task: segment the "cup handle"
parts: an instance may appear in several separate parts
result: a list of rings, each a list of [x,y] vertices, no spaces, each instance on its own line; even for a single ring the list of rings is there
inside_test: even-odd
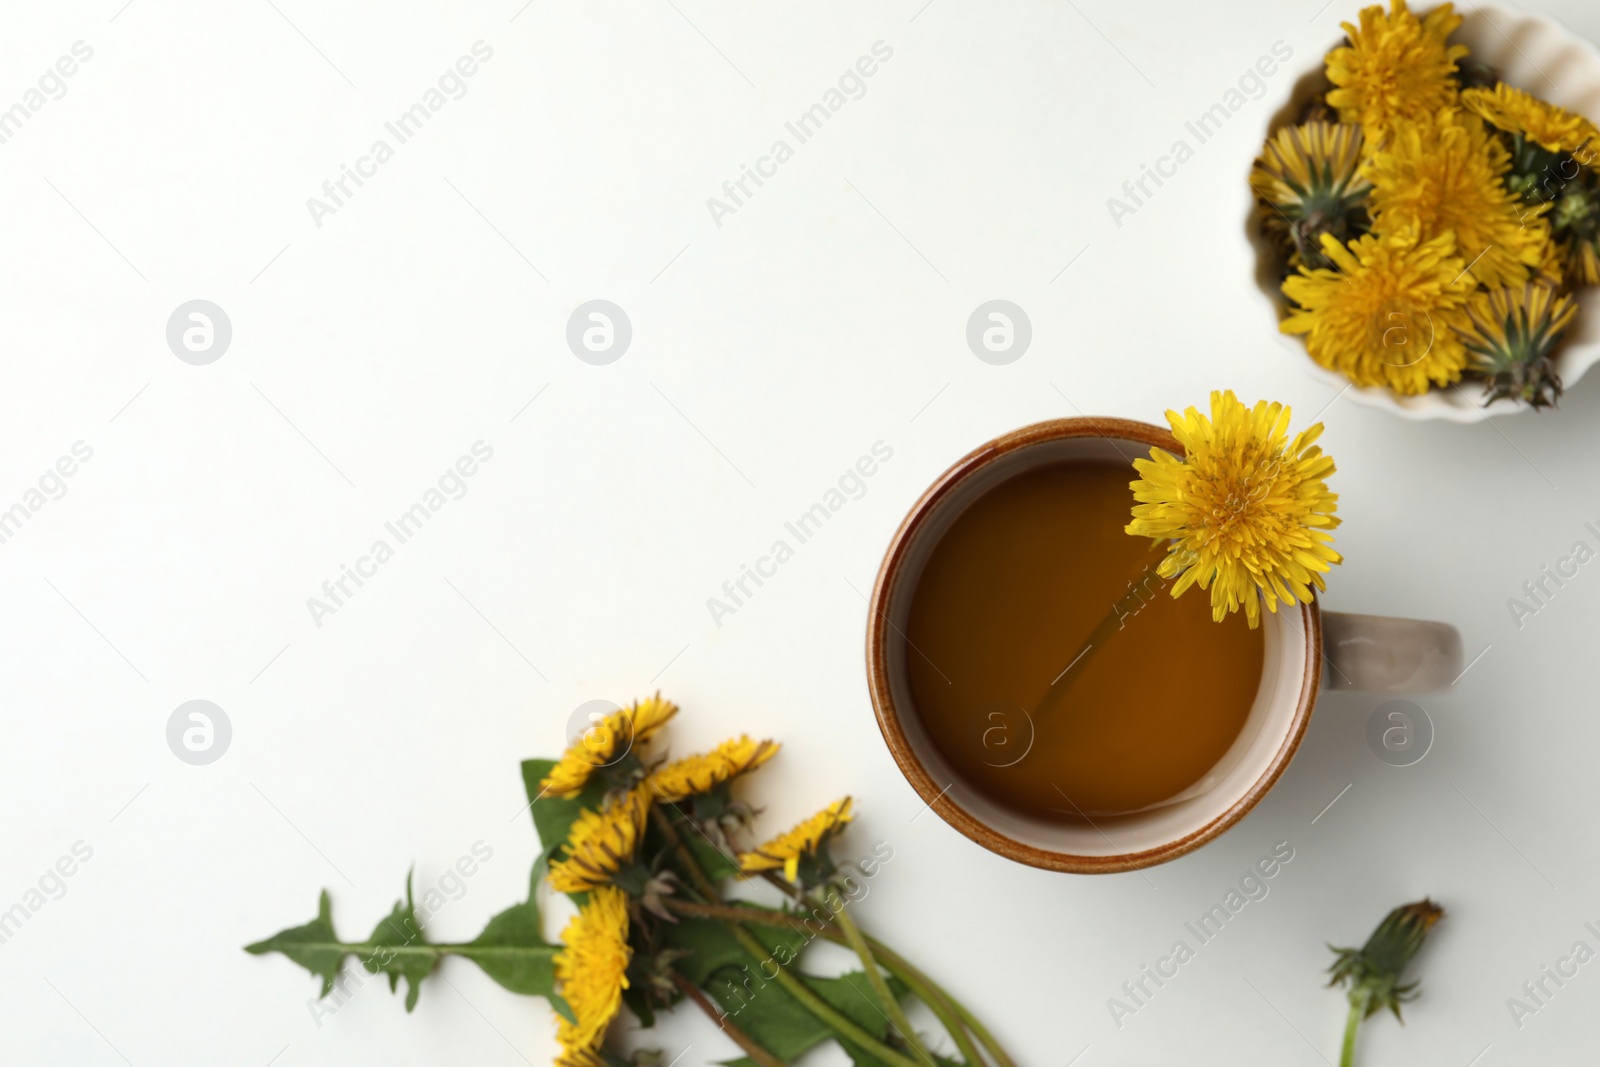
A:
[[[1434,621],[1324,611],[1322,615],[1323,649],[1327,668],[1322,675],[1326,689],[1402,693],[1432,692],[1449,689],[1463,670],[1463,649],[1460,633],[1451,625]]]

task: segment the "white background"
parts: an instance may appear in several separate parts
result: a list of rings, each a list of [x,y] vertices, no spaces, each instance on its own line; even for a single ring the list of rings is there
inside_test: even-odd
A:
[[[859,916],[973,1006],[1025,1064],[1316,1063],[1336,1057],[1344,1000],[1321,986],[1328,942],[1357,944],[1390,906],[1431,893],[1451,910],[1422,958],[1423,1000],[1366,1028],[1364,1063],[1575,1063],[1600,1035],[1600,964],[1589,964],[1518,1030],[1505,1002],[1598,921],[1593,648],[1600,579],[1587,567],[1519,631],[1506,602],[1600,519],[1593,455],[1600,383],[1578,382],[1557,412],[1462,425],[1407,422],[1336,398],[1276,336],[1243,239],[1247,169],[1279,94],[1332,43],[1355,3],[996,3],[558,5],[110,1],[9,7],[0,39],[0,108],[15,102],[78,39],[95,54],[0,152],[6,374],[0,397],[0,508],[11,506],[79,439],[95,454],[0,551],[2,909],[81,839],[94,855],[0,952],[0,1045],[7,1064],[519,1064],[552,1056],[552,1014],[455,961],[429,982],[413,1016],[374,982],[319,1028],[305,1005],[315,983],[282,957],[248,957],[239,946],[310,918],[326,885],[341,932],[360,939],[395,900],[410,865],[424,887],[481,839],[495,851],[430,935],[463,940],[523,893],[534,852],[517,761],[558,752],[574,707],[662,690],[686,708],[671,733],[678,754],[741,730],[782,739],[784,753],[747,787],[770,831],[849,791],[862,813],[843,850],[896,849]],[[1225,388],[1294,404],[1299,426],[1322,410],[1343,520],[1326,607],[1451,620],[1478,661],[1450,694],[1419,700],[1438,731],[1428,758],[1406,769],[1379,762],[1363,736],[1377,696],[1324,697],[1296,763],[1253,815],[1201,852],[1147,872],[1088,879],[1031,870],[988,855],[923,810],[881,743],[863,683],[864,600],[890,533],[924,485],[973,445],[1025,423],[1079,412],[1149,419]],[[1295,858],[1227,928],[1119,1030],[1106,1003],[1280,840]],[[495,454],[428,526],[319,629],[305,605],[479,439]],[[305,205],[479,39],[495,51],[466,88],[319,229]],[[880,439],[894,459],[737,613],[714,624],[705,604]],[[1114,226],[1105,203],[1280,40],[1296,57],[1134,215]],[[719,228],[705,203],[881,39],[894,55],[824,129]],[[581,363],[563,341],[572,309],[597,297],[627,309],[633,345],[609,367]],[[168,715],[196,697],[226,708],[235,736],[220,762],[187,766],[166,747]],[[1012,299],[1032,318],[1033,346],[1008,367],[980,363],[963,338],[974,307]],[[167,316],[196,297],[225,308],[235,336],[220,361],[191,367],[166,347]],[[708,1023],[684,1013],[650,1039],[688,1067],[738,1054]],[[1600,9],[1569,0],[1547,5],[1579,34],[1600,38]]]

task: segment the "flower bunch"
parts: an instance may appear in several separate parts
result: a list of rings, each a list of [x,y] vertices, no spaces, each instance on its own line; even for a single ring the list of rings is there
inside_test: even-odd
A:
[[[654,1061],[647,1050],[625,1059],[615,1048],[617,1021],[626,1008],[643,1028],[653,1026],[657,1012],[687,1002],[708,1014],[758,1067],[782,1067],[824,1041],[837,1041],[854,1061],[897,1067],[1013,1067],[1013,1062],[985,1028],[941,987],[896,952],[862,932],[850,910],[894,852],[883,841],[855,862],[838,862],[830,848],[855,817],[851,797],[841,798],[792,828],[765,840],[742,841],[759,813],[733,796],[735,784],[778,754],[778,743],[740,735],[706,752],[670,761],[651,753],[678,707],[657,695],[600,718],[556,760],[529,760],[521,765],[533,820],[545,850],[534,868],[529,900],[493,917],[477,940],[454,944],[428,943],[409,894],[364,942],[342,942],[334,932],[326,892],[316,920],[248,947],[251,953],[281,952],[322,978],[324,998],[340,986],[343,960],[355,954],[367,971],[409,981],[408,1009],[416,1003],[418,985],[447,954],[470,958],[512,992],[545,996],[556,1011],[557,1067],[611,1067]],[[861,969],[827,978],[801,970],[801,956],[817,938],[854,951]],[[960,1055],[935,1057],[907,1019],[905,1000],[919,999],[941,1023]],[[576,911],[556,943],[545,942],[538,900],[540,882],[571,899]]]
[[[1383,386],[1401,395],[1416,395],[1472,377],[1485,383],[1486,403],[1507,397],[1537,408],[1554,405],[1563,387],[1552,361],[1578,310],[1571,294],[1580,286],[1600,284],[1600,130],[1593,122],[1500,81],[1450,37],[1462,21],[1448,2],[1420,16],[1399,0],[1389,9],[1365,7],[1356,24],[1344,23],[1347,41],[1326,55],[1326,90],[1311,101],[1298,123],[1275,131],[1253,167],[1250,182],[1262,205],[1263,230],[1281,251],[1288,310],[1280,330],[1303,336],[1311,358],[1362,386]]]

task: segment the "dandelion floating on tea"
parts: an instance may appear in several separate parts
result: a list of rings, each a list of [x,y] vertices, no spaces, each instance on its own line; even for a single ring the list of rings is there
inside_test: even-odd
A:
[[[1169,410],[1166,415],[1184,456],[1153,447],[1150,458],[1133,461],[1140,478],[1131,484],[1136,502],[1126,533],[1170,542],[1170,550],[1157,569],[1161,577],[1175,579],[1171,595],[1178,596],[1194,585],[1210,592],[1214,619],[1219,621],[1242,607],[1252,628],[1259,626],[1262,603],[1269,611],[1312,598],[1312,588],[1325,589],[1323,575],[1342,559],[1331,547],[1337,499],[1324,480],[1335,471],[1333,460],[1315,444],[1323,429],[1320,422],[1289,440],[1290,410],[1282,404],[1260,401],[1251,409],[1229,392],[1212,392],[1210,418],[1190,406],[1183,414]]]

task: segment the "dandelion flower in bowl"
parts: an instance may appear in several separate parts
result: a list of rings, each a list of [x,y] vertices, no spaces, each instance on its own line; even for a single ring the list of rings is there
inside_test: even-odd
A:
[[[1364,236],[1346,247],[1331,237],[1323,238],[1323,248],[1335,269],[1302,269],[1283,283],[1283,291],[1294,304],[1279,326],[1284,333],[1305,334],[1308,353],[1317,363],[1339,371],[1361,386],[1384,385],[1403,395],[1423,394],[1431,383],[1443,385],[1458,380],[1467,357],[1461,343],[1451,330],[1470,294],[1470,284],[1464,283],[1465,263],[1455,252],[1454,236],[1447,233],[1422,243],[1407,233],[1397,237]]]
[[[1396,122],[1387,146],[1373,156],[1365,170],[1374,187],[1369,201],[1375,230],[1379,235],[1415,231],[1425,240],[1446,233],[1454,233],[1457,253],[1466,260],[1470,279],[1489,288],[1523,283],[1540,264],[1549,238],[1548,204],[1528,204],[1504,182],[1511,165],[1510,154],[1497,136],[1476,116],[1448,108],[1431,117]]]
[[[1475,372],[1486,378],[1488,398],[1513,397],[1537,408],[1552,406],[1562,393],[1562,382],[1549,359],[1578,310],[1573,298],[1546,284],[1532,283],[1523,286],[1478,293],[1467,307],[1467,322],[1459,330]]]
[[[1492,88],[1469,88],[1460,93],[1462,105],[1496,128],[1533,142],[1551,153],[1576,153],[1600,138],[1600,129],[1590,120],[1500,81]]]
[[[1450,3],[1443,4],[1420,19],[1408,10],[1405,0],[1395,0],[1388,15],[1377,5],[1360,11],[1359,26],[1343,23],[1350,43],[1328,53],[1327,76],[1336,88],[1327,94],[1327,104],[1337,109],[1342,122],[1363,124],[1374,147],[1381,143],[1395,119],[1422,117],[1457,101],[1456,62],[1468,53],[1466,46],[1447,44],[1447,38],[1462,22]]]
[[[1365,202],[1372,185],[1360,171],[1362,134],[1359,126],[1325,122],[1311,122],[1298,126],[1285,127],[1267,142],[1251,174],[1252,189],[1287,222],[1297,261],[1316,266],[1330,266],[1320,250],[1320,237],[1326,233],[1342,241],[1362,233],[1367,223]]]

